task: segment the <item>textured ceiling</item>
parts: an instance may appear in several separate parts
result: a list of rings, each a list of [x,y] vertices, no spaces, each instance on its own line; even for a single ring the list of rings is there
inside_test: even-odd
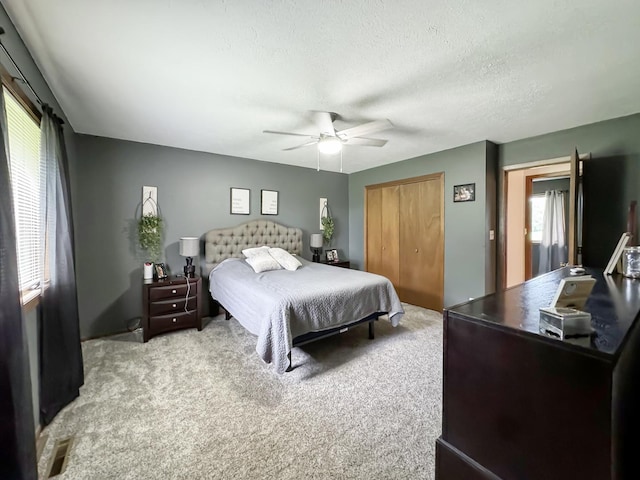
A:
[[[264,134],[264,129],[317,133],[307,114],[309,110],[334,111],[341,116],[335,123],[338,129],[388,117],[396,128],[369,136],[388,140],[387,146],[344,148],[344,172],[352,172],[486,139],[500,143],[640,112],[640,2],[636,0],[435,1],[413,0],[324,1],[312,0],[268,1],[218,0],[1,0],[76,132],[316,168],[316,147],[287,151],[281,149],[304,143],[304,139]],[[321,157],[321,169],[338,171],[339,157]]]

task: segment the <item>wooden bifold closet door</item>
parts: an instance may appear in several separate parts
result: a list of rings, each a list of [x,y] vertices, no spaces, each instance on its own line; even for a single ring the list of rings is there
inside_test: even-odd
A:
[[[366,228],[365,237],[366,255],[366,270],[388,277],[396,289],[401,300],[416,305],[436,310],[442,310],[444,282],[443,173],[366,187]]]

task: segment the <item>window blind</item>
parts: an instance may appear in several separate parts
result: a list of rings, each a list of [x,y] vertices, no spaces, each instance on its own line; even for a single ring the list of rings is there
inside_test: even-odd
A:
[[[42,277],[44,246],[43,224],[41,207],[43,171],[40,159],[40,127],[23,107],[6,88],[2,88],[6,107],[9,151],[9,163],[14,203],[17,243],[17,251],[20,287],[21,291],[37,288]]]

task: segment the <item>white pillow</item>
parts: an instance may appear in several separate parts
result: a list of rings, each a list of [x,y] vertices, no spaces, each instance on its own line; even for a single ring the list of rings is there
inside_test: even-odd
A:
[[[260,246],[262,247],[257,247],[249,248],[242,250],[242,254],[246,257],[248,258],[259,254],[263,252],[267,252],[268,254],[269,246]]]
[[[267,249],[262,252],[251,255],[246,261],[254,270],[257,273],[265,272],[266,271],[277,270],[282,268],[278,262],[270,255]]]
[[[300,261],[284,249],[280,248],[270,248],[268,251],[271,256],[286,270],[294,271],[302,265]]]

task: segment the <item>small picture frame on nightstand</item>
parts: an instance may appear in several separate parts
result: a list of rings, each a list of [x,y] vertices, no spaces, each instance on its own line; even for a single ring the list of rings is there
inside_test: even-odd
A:
[[[156,263],[154,265],[156,276],[158,280],[166,279],[168,276],[166,268],[164,264],[165,263]]]
[[[337,249],[332,249],[327,252],[331,253],[332,260],[330,261],[335,262],[340,262]]]
[[[334,260],[333,254],[333,250],[326,250],[325,252],[326,258],[326,262],[333,262]]]

